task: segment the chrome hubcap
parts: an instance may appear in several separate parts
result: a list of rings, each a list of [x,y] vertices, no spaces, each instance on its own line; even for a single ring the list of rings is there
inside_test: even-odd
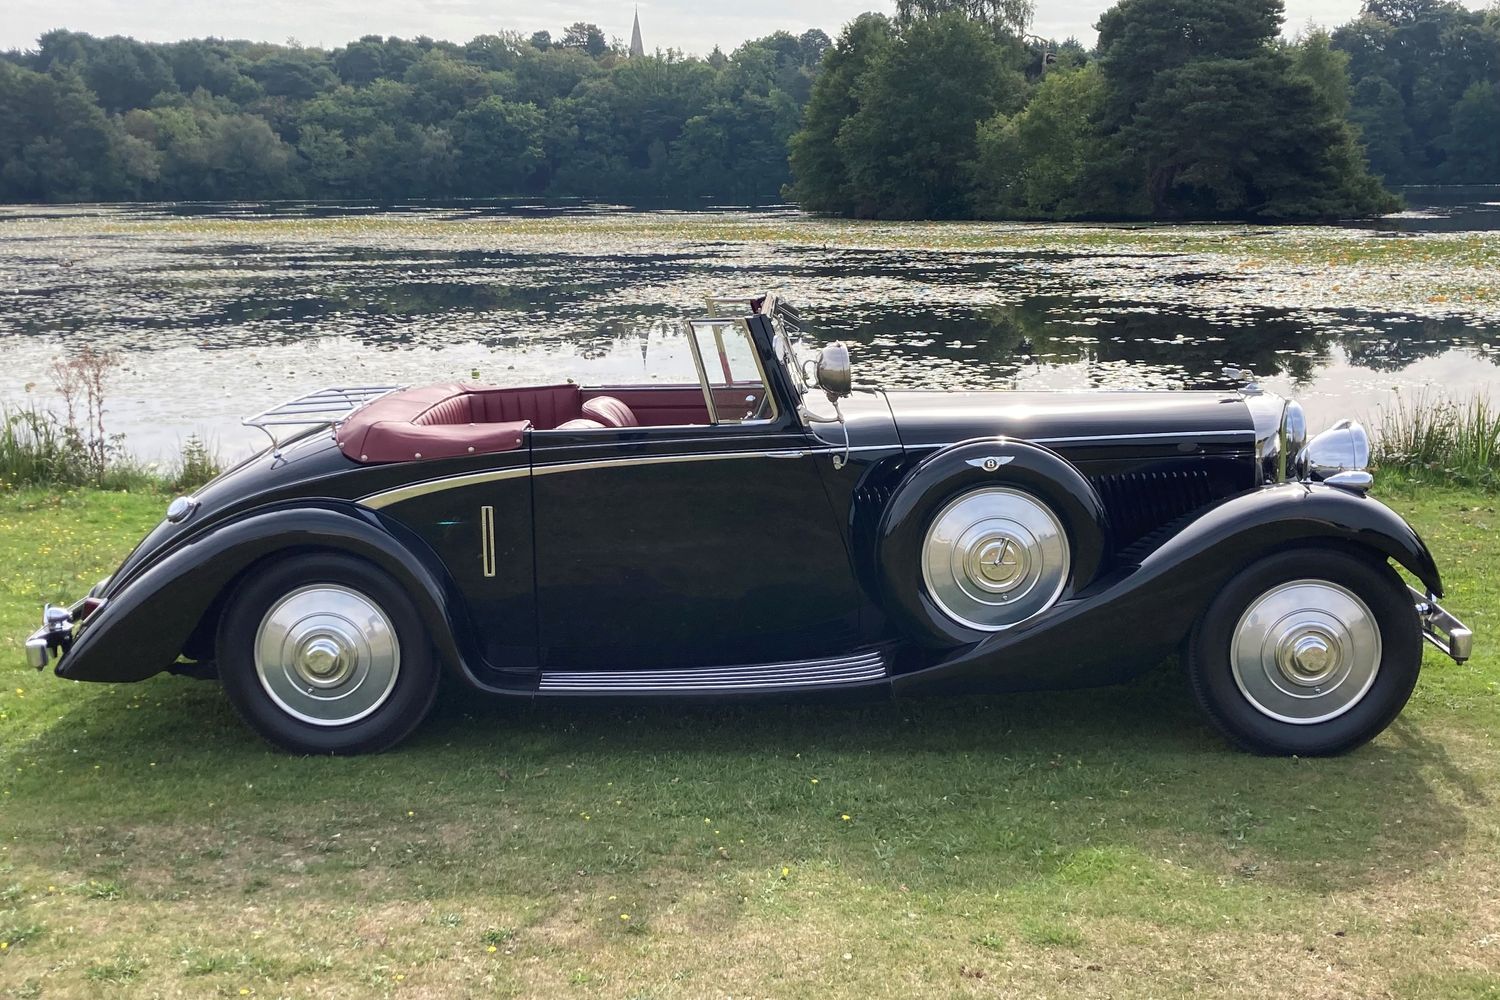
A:
[[[266,611],[255,638],[255,667],[264,690],[280,708],[299,720],[315,725],[332,726],[353,723],[375,711],[389,696],[399,672],[400,649],[392,623],[379,606],[358,591],[332,584],[317,584],[291,592]]]
[[[1273,587],[1250,604],[1237,625],[1232,642],[1231,665],[1238,688],[1255,709],[1274,719],[1294,724],[1310,724],[1330,720],[1350,710],[1363,698],[1376,678],[1382,654],[1380,629],[1367,605],[1354,593],[1327,580],[1299,580]]]
[[[1017,624],[1047,609],[1061,592],[1069,571],[1069,549],[1066,535],[1058,518],[1036,498],[1017,490],[999,487],[979,489],[955,498],[937,514],[927,532],[922,553],[923,576],[928,595],[946,615],[965,626],[986,631],[997,631]]]

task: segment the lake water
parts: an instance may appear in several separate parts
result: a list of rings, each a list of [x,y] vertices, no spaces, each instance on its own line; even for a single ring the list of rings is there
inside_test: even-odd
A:
[[[1315,428],[1344,414],[1371,420],[1400,396],[1488,394],[1500,383],[1500,188],[1409,190],[1407,212],[1350,227],[1144,226],[1050,226],[1011,224],[872,224],[810,218],[787,208],[645,211],[614,206],[519,203],[390,206],[281,204],[0,207],[0,403],[56,405],[47,370],[52,359],[81,343],[120,351],[122,363],[112,382],[107,426],[143,457],[171,455],[190,432],[207,438],[232,459],[258,440],[238,418],[281,399],[328,384],[478,378],[496,383],[646,381],[680,374],[684,360],[674,325],[712,294],[775,288],[803,307],[810,341],[850,340],[860,381],[899,386],[1046,388],[1228,386],[1225,364],[1252,369],[1266,386],[1302,398]]]

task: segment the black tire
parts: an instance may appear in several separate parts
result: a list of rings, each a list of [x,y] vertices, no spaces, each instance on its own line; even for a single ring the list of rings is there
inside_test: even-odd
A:
[[[1256,562],[1230,580],[1206,609],[1189,637],[1184,662],[1194,697],[1212,724],[1236,747],[1259,754],[1308,756],[1337,755],[1363,745],[1384,730],[1405,707],[1419,675],[1423,650],[1419,619],[1402,580],[1384,560],[1329,549],[1311,548],[1278,553]],[[1337,715],[1326,720],[1291,723],[1274,717],[1253,702],[1235,675],[1231,648],[1242,618],[1254,602],[1277,587],[1302,581],[1333,584],[1362,600],[1373,618],[1380,643],[1378,664],[1365,692]]]
[[[231,704],[246,723],[268,741],[292,753],[341,755],[380,752],[400,742],[418,726],[433,706],[438,688],[439,666],[416,608],[400,586],[380,569],[360,559],[332,552],[280,558],[244,581],[233,594],[218,627],[216,642],[220,678]],[[396,665],[387,671],[395,677],[370,686],[370,699],[379,698],[361,718],[345,723],[304,721],[271,695],[272,681],[263,681],[257,666],[256,645],[261,626],[270,612],[302,591],[322,584],[355,594],[380,610],[394,638]]]

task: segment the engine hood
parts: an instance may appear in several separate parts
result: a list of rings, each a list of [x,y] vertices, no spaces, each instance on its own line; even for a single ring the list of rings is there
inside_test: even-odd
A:
[[[1256,442],[1252,416],[1242,397],[1234,393],[1195,391],[1144,391],[1058,392],[889,390],[884,393],[903,445],[908,448],[936,447],[975,437],[1007,436],[1054,448],[1105,444],[1194,442],[1246,446]]]

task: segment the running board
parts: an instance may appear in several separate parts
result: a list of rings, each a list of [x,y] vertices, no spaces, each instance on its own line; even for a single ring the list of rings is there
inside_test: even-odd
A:
[[[541,694],[684,694],[814,689],[864,683],[885,679],[887,675],[884,654],[877,650],[841,657],[781,663],[723,667],[687,668],[674,670],[543,671],[537,691]]]

